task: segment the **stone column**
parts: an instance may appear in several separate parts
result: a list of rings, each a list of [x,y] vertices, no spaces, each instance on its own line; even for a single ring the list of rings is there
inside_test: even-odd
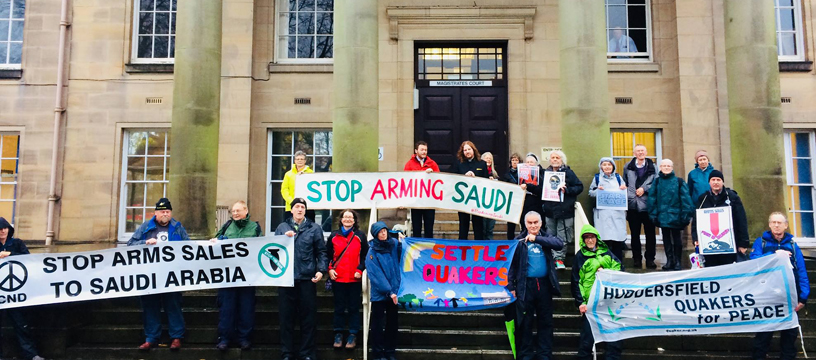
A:
[[[199,239],[211,237],[215,231],[217,177],[221,79],[222,21],[222,0],[183,0],[178,3],[174,76],[174,85],[170,158],[169,196],[174,208],[174,218],[182,222],[191,237]]]
[[[783,130],[775,23],[774,1],[764,0],[725,0],[726,61],[730,132],[733,173],[733,188],[739,192],[748,215],[749,233],[752,237],[759,236],[766,227],[768,214],[774,211],[785,211],[784,189],[785,185],[784,168]]]
[[[586,186],[580,198],[585,210],[590,210],[588,192],[589,182],[593,175],[598,172],[598,161],[602,157],[611,155],[609,116],[608,74],[606,55],[607,51],[607,42],[605,32],[605,9],[603,1],[591,0],[560,0],[558,4],[559,10],[560,59],[560,84],[562,143],[563,149],[568,159],[568,164]]]
[[[378,120],[379,82],[378,59],[378,0],[336,0],[335,4],[334,21],[334,68],[333,91],[334,96],[333,111],[333,172],[372,172],[378,170],[378,137],[379,127]]]

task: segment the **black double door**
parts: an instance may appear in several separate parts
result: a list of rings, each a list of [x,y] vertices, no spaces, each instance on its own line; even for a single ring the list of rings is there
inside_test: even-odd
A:
[[[473,142],[480,153],[492,152],[498,173],[502,174],[507,170],[509,156],[508,149],[508,104],[506,87],[419,87],[419,108],[415,112],[415,141],[423,140],[429,144],[429,156],[438,163],[442,172],[452,172],[452,166],[458,162],[456,155],[462,142],[468,140]]]

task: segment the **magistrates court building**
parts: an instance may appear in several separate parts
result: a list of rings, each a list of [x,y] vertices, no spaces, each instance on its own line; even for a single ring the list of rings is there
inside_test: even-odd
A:
[[[575,30],[570,23],[559,23],[558,0],[379,0],[378,12],[379,69],[359,81],[379,82],[379,130],[379,147],[383,148],[380,171],[400,171],[417,139],[430,142],[430,154],[444,169],[453,164],[458,144],[467,139],[475,142],[481,151],[493,151],[501,172],[510,153],[536,152],[562,145],[559,32]],[[177,0],[70,0],[66,71],[64,120],[58,133],[57,190],[59,197],[54,218],[55,237],[62,241],[125,241],[140,223],[151,217],[154,201],[167,193],[170,141]],[[306,151],[309,165],[317,172],[332,171],[332,143],[355,144],[356,139],[332,136],[334,0],[223,0],[223,10],[218,205],[228,205],[239,199],[249,199],[251,215],[270,233],[282,219],[284,208],[279,186],[296,150]],[[732,148],[730,143],[723,0],[596,0],[605,3],[611,144],[609,152],[621,165],[630,158],[634,143],[645,143],[652,159],[673,158],[678,176],[691,169],[696,150],[707,149],[714,166],[730,174]],[[0,214],[13,222],[21,239],[45,239],[54,131],[54,109],[58,63],[61,0],[0,0]],[[792,232],[801,239],[816,239],[813,208],[816,135],[816,82],[813,71],[815,2],[811,0],[769,0],[775,7],[785,151],[786,185]]]

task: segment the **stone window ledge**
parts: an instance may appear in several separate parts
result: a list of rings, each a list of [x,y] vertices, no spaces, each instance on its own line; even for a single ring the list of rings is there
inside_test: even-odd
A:
[[[333,73],[333,64],[290,64],[270,63],[268,67],[270,73]]]
[[[147,73],[168,73],[172,74],[174,71],[174,64],[160,64],[156,63],[152,64],[146,63],[130,63],[125,65],[125,71],[132,74]]]
[[[399,26],[404,24],[419,25],[445,25],[456,24],[481,25],[500,24],[498,25],[517,24],[523,25],[525,41],[532,39],[534,34],[534,24],[533,19],[536,13],[536,6],[423,6],[387,7],[386,12],[389,23],[389,36],[391,40],[399,41]]]
[[[812,71],[813,67],[813,61],[805,61],[785,62],[779,61],[779,72],[808,72]]]
[[[22,70],[20,69],[0,69],[0,80],[9,79],[15,80],[23,78],[22,77]]]
[[[660,72],[660,64],[652,62],[636,63],[630,63],[608,62],[608,72],[613,73],[623,73],[646,72]]]

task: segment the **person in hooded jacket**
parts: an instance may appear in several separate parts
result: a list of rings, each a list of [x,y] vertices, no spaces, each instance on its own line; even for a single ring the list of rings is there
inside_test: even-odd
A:
[[[692,200],[696,201],[701,196],[710,190],[709,179],[710,173],[716,169],[714,167],[710,162],[707,152],[704,150],[698,150],[695,155],[695,168],[688,173],[687,180],[688,185]]]
[[[513,153],[510,157],[510,167],[500,179],[501,181],[519,185],[518,170],[518,165],[520,162],[520,155],[517,153]],[[514,239],[516,235],[516,224],[511,222],[507,222],[507,239],[510,240]],[[530,199],[525,199],[525,207]],[[522,214],[526,213],[524,210]],[[524,220],[521,218],[520,222]]]
[[[732,229],[738,253],[734,253],[713,255],[704,255],[704,263],[705,267],[710,267],[728,264],[743,260],[747,258],[746,252],[750,245],[746,212],[739,196],[737,192],[724,186],[724,176],[720,170],[711,170],[709,176],[710,190],[696,198],[695,207],[697,209],[724,207],[731,207]],[[697,216],[694,216],[692,222],[692,236],[695,246],[698,246]]]
[[[809,296],[810,285],[803,255],[798,245],[794,242],[793,235],[787,232],[788,222],[784,214],[780,212],[773,212],[769,217],[769,231],[765,231],[761,236],[754,241],[750,259],[755,259],[781,252],[787,254],[793,267],[793,272],[796,285],[798,302],[793,311],[798,311],[805,307]],[[780,358],[786,360],[795,358],[797,353],[796,346],[796,341],[799,329],[795,327],[781,331],[780,346],[781,354]],[[755,335],[752,358],[756,360],[765,359],[773,336],[773,332],[762,332]]]
[[[230,342],[237,341],[242,350],[249,350],[251,346],[251,337],[254,327],[255,317],[256,291],[255,287],[235,287],[218,289],[217,302],[219,309],[219,321],[218,326],[219,340],[215,348],[221,351],[227,351]],[[227,221],[216,234],[215,241],[224,240],[259,237],[262,231],[259,223],[250,220],[246,202],[238,201],[231,207],[232,219]]]
[[[576,306],[582,316],[582,328],[580,334],[578,354],[578,359],[591,359],[594,339],[589,322],[586,315],[589,295],[596,278],[597,270],[604,269],[616,271],[621,271],[621,260],[608,250],[606,243],[602,241],[601,234],[592,226],[587,224],[582,227],[579,241],[580,251],[576,254],[572,268],[571,285],[571,290]],[[622,349],[620,341],[606,343],[605,359],[610,360],[620,359]]]
[[[673,162],[669,159],[663,159],[660,164],[660,174],[654,182],[648,195],[647,204],[650,219],[657,226],[661,228],[665,253],[667,258],[667,263],[663,266],[663,270],[681,270],[683,245],[680,231],[687,226],[693,217],[694,209],[692,201],[689,195],[688,187],[683,179],[676,177],[673,170]]]
[[[293,360],[297,358],[303,360],[316,360],[316,350],[315,346],[317,305],[316,284],[327,271],[328,259],[322,228],[317,224],[306,217],[307,205],[303,198],[294,198],[291,203],[292,217],[287,219],[277,227],[275,234],[294,237],[294,253],[291,257],[294,270],[294,287],[278,287],[281,347],[282,360]],[[294,346],[294,326],[297,321],[300,321],[301,337],[300,348],[296,354]]]
[[[298,175],[311,173],[315,172],[307,165],[306,166],[307,156],[305,152],[299,150],[293,155],[294,163],[289,171],[285,173],[281,186],[281,195],[285,203],[285,214],[284,218],[287,219],[292,217],[292,213],[291,209],[292,201],[295,197],[295,190],[296,178]],[[306,213],[306,217],[315,223],[315,212],[309,209]]]
[[[345,346],[348,350],[356,347],[358,334],[361,326],[361,318],[360,313],[362,289],[362,274],[365,269],[365,257],[369,249],[369,245],[363,232],[359,230],[359,215],[353,209],[346,209],[340,212],[340,228],[331,234],[327,246],[329,262],[328,272],[332,283],[331,287],[334,294],[334,315],[333,326],[335,334],[333,348],[343,348],[343,335],[344,327],[348,324],[349,335],[346,339]]]
[[[627,219],[631,233],[631,247],[633,259],[633,267],[640,270],[643,265],[642,259],[645,255],[647,269],[656,269],[655,259],[656,251],[656,228],[649,217],[647,206],[648,195],[657,172],[654,162],[647,157],[647,148],[642,144],[638,144],[633,148],[634,157],[624,168],[625,181],[628,187],[627,192],[629,210],[627,212]],[[641,252],[641,245],[640,238],[642,226],[645,236],[645,254]]]
[[[396,360],[395,354],[398,332],[398,300],[397,296],[400,286],[400,257],[402,246],[400,241],[389,236],[388,228],[384,222],[379,221],[371,225],[370,233],[374,238],[370,243],[369,250],[365,261],[371,286],[370,298],[371,304],[371,315],[370,344],[374,360]],[[403,234],[399,234],[401,239]]]
[[[574,225],[575,203],[579,194],[583,191],[584,187],[580,180],[567,164],[567,159],[565,154],[559,150],[555,150],[550,153],[548,158],[550,165],[545,171],[565,172],[565,182],[561,184],[559,190],[562,194],[562,201],[558,202],[550,201],[542,201],[547,231],[552,234],[557,236],[563,240],[565,245],[562,249],[554,251],[553,254],[556,264],[556,268],[560,270],[565,268],[564,260],[566,256],[567,247],[574,242]]]
[[[626,227],[626,210],[600,209],[594,208],[594,222],[601,236],[599,236],[612,253],[619,259],[623,259],[623,252],[625,248],[625,242],[627,234]],[[616,166],[614,160],[610,157],[602,157],[599,163],[599,173],[595,175],[589,188],[589,195],[596,198],[598,191],[605,190],[627,190],[627,186],[622,176],[616,173]]]
[[[526,229],[515,238],[519,241],[508,274],[508,283],[506,287],[516,298],[515,307],[517,360],[549,359],[552,357],[553,329],[553,297],[561,295],[552,252],[563,248],[564,244],[561,239],[542,230],[543,220],[538,212],[530,211],[523,216]],[[537,322],[537,329],[535,339],[533,335],[533,323],[534,315]]]
[[[11,322],[24,359],[39,360],[44,360],[38,354],[28,321],[27,312],[27,308],[11,308],[3,311]],[[14,228],[4,217],[0,217],[0,259],[11,256],[22,255],[26,255],[30,253],[23,241],[18,238],[14,238]],[[0,354],[2,354],[2,347],[0,347]]]

